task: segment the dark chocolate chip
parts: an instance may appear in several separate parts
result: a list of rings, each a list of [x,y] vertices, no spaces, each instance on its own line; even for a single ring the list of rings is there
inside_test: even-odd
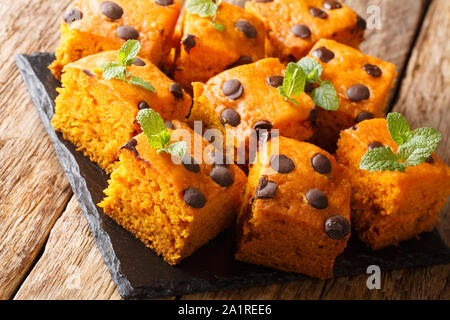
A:
[[[137,39],[138,39],[139,35],[139,33],[134,27],[128,26],[119,26],[118,28],[117,26],[116,32],[118,37],[124,40]]]
[[[312,165],[315,171],[321,174],[328,174],[332,171],[332,166],[330,160],[325,155],[318,153],[316,154],[315,154],[311,160]]]
[[[83,72],[84,73],[88,76],[91,77],[95,77],[95,76],[90,70],[84,69]]]
[[[166,128],[173,130],[175,130],[175,128],[173,124],[170,120],[166,120],[164,124],[165,124]]]
[[[310,205],[315,208],[318,209],[324,209],[328,207],[328,199],[327,197],[321,190],[317,189],[310,189],[306,194],[306,198]]]
[[[434,158],[431,156],[430,156],[424,161],[429,164],[434,164]]]
[[[137,153],[137,149],[136,148],[137,144],[137,140],[134,138],[133,138],[130,140],[120,148],[123,149],[127,149],[129,150]]]
[[[367,26],[366,20],[362,18],[362,17],[358,15],[357,17],[357,21],[356,25],[358,29],[365,30]]]
[[[78,20],[81,20],[83,15],[81,11],[75,8],[70,8],[66,10],[63,16],[64,21],[68,24]]]
[[[313,7],[309,9],[310,14],[315,17],[318,18],[322,19],[326,19],[328,16],[328,14],[320,8]]]
[[[161,6],[167,6],[173,4],[173,0],[155,0],[156,3]]]
[[[365,64],[363,67],[363,68],[367,73],[373,77],[381,77],[382,73],[382,71],[378,66],[371,64]]]
[[[226,69],[230,69],[235,67],[248,64],[253,62],[252,58],[248,56],[241,56],[233,63],[227,66]]]
[[[278,155],[273,155],[270,160],[270,164],[273,170],[274,170],[279,173],[284,174],[290,173],[290,172],[294,170],[295,166],[294,162],[288,157],[286,155],[280,154],[276,154]]]
[[[361,84],[356,84],[358,85],[354,85],[347,89],[347,93],[346,91],[347,96],[351,101],[358,102],[365,100],[370,98],[370,91],[366,86]]]
[[[121,18],[123,14],[123,10],[121,6],[116,3],[112,1],[106,1],[101,3],[100,8],[101,13],[108,18],[112,20],[116,20]]]
[[[268,85],[273,87],[277,88],[283,84],[284,77],[280,75],[274,75],[272,76],[266,77],[266,81]]]
[[[141,59],[136,57],[133,62],[133,65],[138,66],[144,66],[147,64]]]
[[[317,110],[317,109],[315,106],[314,108],[310,110],[309,115],[309,120],[313,126],[314,124],[315,126],[316,122],[318,113]]]
[[[243,87],[240,81],[236,79],[232,79],[225,81],[222,86],[222,91],[225,96],[230,100],[235,100],[240,98],[243,92]]]
[[[234,182],[233,174],[232,173],[227,167],[223,166],[215,166],[211,172],[210,175],[211,179],[216,182],[219,186],[226,187],[231,186]]]
[[[305,87],[304,89],[305,93],[309,94],[313,92],[312,91],[314,90],[314,85],[312,83],[308,82],[305,83]]]
[[[207,200],[204,194],[198,189],[194,187],[189,187],[188,189],[184,190],[183,194],[183,198],[186,203],[190,206],[197,209],[202,208],[204,207],[207,201]]]
[[[239,125],[241,120],[241,118],[239,114],[236,110],[231,108],[227,108],[222,111],[220,118],[220,120],[223,125],[228,124],[231,126],[235,127]]]
[[[330,217],[326,220],[324,224],[324,228],[325,232],[331,239],[338,240],[342,239],[350,233],[350,224],[348,220],[342,216],[338,215],[335,215]]]
[[[138,108],[139,110],[148,109],[150,108],[146,101],[140,101],[138,104]]]
[[[258,199],[265,198],[263,199],[268,199],[273,198],[276,192],[278,186],[275,182],[267,181],[267,179],[263,177],[261,177],[259,181],[259,184],[256,191],[256,198]]]
[[[342,6],[338,1],[330,0],[326,0],[323,5],[325,9],[330,10],[332,10],[342,8]]]
[[[257,131],[260,130],[265,130],[270,131],[272,128],[272,123],[269,121],[263,120],[259,120],[261,121],[257,121],[253,126],[253,129]]]
[[[186,153],[182,160],[182,163],[183,165],[188,171],[196,173],[200,172],[200,167],[198,163],[196,161],[191,155]]]
[[[309,38],[311,35],[311,31],[309,27],[303,24],[296,24],[298,25],[294,25],[291,29],[291,32],[298,37],[305,39]]]
[[[333,52],[329,50],[325,47],[321,47],[317,49],[316,49],[312,52],[312,56],[316,57],[317,58],[326,63],[327,63],[332,60],[335,56],[334,52]]]
[[[183,91],[181,87],[178,83],[174,83],[170,86],[169,90],[175,98],[182,99],[183,99]]]
[[[195,47],[196,45],[196,39],[195,41],[196,36],[194,35],[188,34],[182,41],[183,46],[185,51],[189,54],[191,49]]]
[[[254,26],[249,23],[248,21],[244,20],[240,20],[235,23],[235,27],[241,31],[247,38],[256,38],[257,36],[257,31],[254,27]]]
[[[359,123],[365,120],[373,119],[374,117],[375,116],[371,113],[366,111],[363,111],[359,113],[355,119],[355,123]]]
[[[381,142],[375,141],[371,142],[368,146],[368,149],[369,151],[374,149],[377,148],[384,147],[384,146]]]

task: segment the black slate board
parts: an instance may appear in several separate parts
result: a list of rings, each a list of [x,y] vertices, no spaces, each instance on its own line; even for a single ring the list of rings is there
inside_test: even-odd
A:
[[[60,134],[55,132],[50,123],[54,110],[54,100],[57,94],[55,90],[60,84],[46,68],[55,57],[48,53],[36,53],[29,55],[16,55],[15,60],[52,142],[58,157],[87,220],[95,240],[121,296],[125,298],[147,298],[189,294],[199,292],[256,286],[309,278],[302,275],[282,272],[259,266],[238,262],[233,259],[233,237],[232,230],[228,230],[174,267],[168,265],[151,250],[147,248],[131,234],[118,225],[96,206],[103,198],[103,190],[107,185],[108,176],[95,164],[78,152],[70,142],[64,140]],[[450,263],[450,249],[444,243],[436,228],[433,232],[422,234],[419,238],[404,242],[397,246],[374,252],[369,249],[354,236],[351,237],[347,248],[336,260],[334,273],[336,277],[366,273],[368,265],[378,265],[382,271],[405,268]]]

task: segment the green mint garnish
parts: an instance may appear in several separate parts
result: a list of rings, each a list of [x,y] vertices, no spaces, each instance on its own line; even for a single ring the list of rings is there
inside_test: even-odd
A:
[[[132,65],[133,62],[139,52],[141,48],[139,41],[135,40],[127,40],[124,44],[119,51],[118,58],[119,62],[109,62],[101,65],[104,80],[116,79],[124,81],[131,84],[136,85],[153,92],[156,92],[155,88],[148,82],[138,77],[131,75],[127,67]]]
[[[165,152],[182,159],[187,151],[187,146],[185,141],[170,143],[171,134],[167,129],[165,125],[163,120],[159,114],[152,109],[148,108],[139,111],[136,118],[148,140],[149,143],[152,148],[156,149],[157,153]]]
[[[214,28],[220,32],[223,32],[225,29],[225,25],[221,24],[215,23],[215,20],[218,14],[218,10],[222,0],[215,0],[217,1],[209,0],[188,0],[186,5],[186,9],[189,13],[198,15],[203,18],[207,17],[212,19],[211,23]]]
[[[416,166],[424,162],[434,151],[441,140],[442,136],[438,131],[432,128],[419,128],[410,132],[410,127],[406,119],[400,113],[390,113],[387,117],[387,125],[390,135],[393,140],[399,147],[396,155],[389,147],[377,148],[368,151],[363,157],[360,163],[360,168],[365,170],[374,171],[399,171],[404,172],[408,166]]]
[[[278,87],[280,94],[291,102],[297,105],[298,101],[292,98],[299,95],[304,91],[306,83],[310,83],[320,85],[312,91],[311,96],[316,105],[326,110],[336,111],[339,107],[339,100],[337,97],[337,93],[331,82],[326,80],[325,81],[321,80],[322,71],[323,71],[322,67],[316,60],[306,57],[300,60],[296,63],[289,63],[286,69],[282,86]]]

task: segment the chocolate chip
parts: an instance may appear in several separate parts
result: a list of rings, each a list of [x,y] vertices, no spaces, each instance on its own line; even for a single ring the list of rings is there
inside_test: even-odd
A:
[[[291,32],[298,37],[305,39],[309,38],[311,35],[311,31],[309,27],[303,24],[296,24],[298,25],[294,25],[291,29]]]
[[[198,189],[194,187],[189,187],[188,189],[184,190],[183,194],[183,198],[186,203],[190,206],[197,209],[202,208],[204,207],[207,201],[207,200],[204,194]]]
[[[216,182],[219,186],[226,187],[231,186],[234,182],[233,174],[232,173],[227,167],[223,166],[215,166],[211,172],[210,175],[211,179]]]
[[[241,56],[233,63],[227,66],[226,69],[230,69],[235,67],[248,64],[253,62],[252,58],[248,56]]]
[[[239,114],[236,110],[231,108],[226,108],[228,109],[223,110],[220,117],[220,120],[223,125],[228,124],[231,126],[235,127],[239,125],[241,120],[241,118]]]
[[[315,171],[321,174],[328,174],[332,171],[332,166],[330,160],[325,155],[318,153],[316,154],[315,154],[311,160],[312,165]]]
[[[273,155],[270,160],[270,164],[273,170],[274,170],[279,173],[284,174],[290,173],[290,172],[294,170],[295,166],[294,162],[288,157],[286,155],[280,154],[276,154],[278,155]]]
[[[321,191],[318,189],[310,189],[306,194],[306,198],[310,205],[315,208],[318,209],[324,209],[328,207],[328,199],[326,195]]]
[[[363,68],[367,73],[373,77],[381,77],[382,73],[382,71],[378,66],[371,64],[365,64],[363,67]]]
[[[222,91],[225,96],[230,100],[235,100],[240,98],[243,92],[243,87],[240,81],[236,79],[232,79],[224,82],[222,86]]]
[[[429,164],[434,164],[434,158],[431,156],[430,156],[424,161]]]
[[[133,62],[133,65],[138,66],[144,66],[147,64],[141,59],[136,57]]]
[[[352,101],[357,102],[363,101],[364,100],[369,99],[370,95],[370,93],[369,89],[365,86],[361,84],[356,84],[358,85],[354,85],[349,88],[348,89],[346,93],[348,98]]]
[[[325,220],[324,227],[325,232],[331,239],[338,240],[342,239],[350,233],[350,224],[348,220],[342,216],[338,215],[334,215]]]
[[[352,126],[348,129],[352,130],[356,130],[359,128],[355,125],[353,126]]]
[[[309,9],[310,14],[315,17],[318,18],[322,19],[326,19],[328,16],[328,14],[324,11],[319,8],[313,7]]]
[[[358,29],[365,30],[367,26],[367,24],[365,20],[360,16],[358,14],[357,19],[357,21],[356,25]]]
[[[342,6],[338,1],[328,0],[326,1],[325,1],[323,5],[325,9],[330,10],[332,10],[342,8]]]
[[[183,91],[181,87],[178,83],[174,83],[170,86],[169,90],[175,98],[182,99],[183,99]]]
[[[374,117],[374,115],[372,113],[364,111],[363,111],[359,113],[355,119],[355,123],[359,123],[365,120],[373,119]]]
[[[167,128],[173,130],[175,130],[175,128],[172,122],[168,120],[164,122],[164,123],[166,127]]]
[[[140,101],[138,104],[138,108],[139,110],[148,109],[150,108],[146,101]]]
[[[306,82],[305,85],[304,92],[308,94],[312,93],[312,92],[314,89],[314,85],[312,83],[308,82]]]
[[[316,57],[317,58],[326,63],[327,63],[335,57],[335,53],[329,50],[325,47],[321,47],[317,49],[316,49],[312,52],[312,56]]]
[[[78,20],[81,20],[83,15],[81,11],[75,8],[70,8],[66,10],[63,16],[64,21],[68,24]]]
[[[266,199],[273,198],[276,192],[278,186],[275,182],[267,181],[267,179],[263,177],[261,177],[259,181],[259,184],[256,191],[256,198],[259,199],[263,198]]]
[[[134,27],[128,26],[119,26],[118,28],[117,26],[116,32],[118,37],[124,40],[137,39],[138,39],[139,35],[139,33]]]
[[[182,163],[183,165],[188,171],[196,173],[200,172],[200,167],[198,163],[196,161],[191,155],[186,153],[182,160]]]
[[[266,77],[266,81],[268,85],[273,87],[277,88],[283,84],[284,77],[280,75],[274,75],[272,76]]]
[[[369,151],[374,149],[377,148],[384,147],[384,146],[381,142],[375,141],[371,142],[368,146],[368,149]]]
[[[309,111],[309,117],[308,119],[314,127],[315,123],[316,125],[317,115],[317,108],[315,107]]]
[[[196,45],[196,39],[195,41],[196,36],[194,35],[188,34],[182,41],[183,46],[185,51],[189,54],[191,49],[195,47]]]
[[[121,6],[116,3],[112,1],[106,1],[101,3],[100,8],[101,13],[108,18],[112,20],[116,20],[121,18],[123,14],[123,10]]]
[[[90,70],[84,69],[83,72],[84,73],[88,76],[91,77],[95,77],[95,76]]]
[[[133,152],[137,153],[137,149],[136,148],[137,144],[137,140],[134,138],[133,138],[130,140],[120,148],[123,149],[127,149]]]
[[[235,27],[241,31],[247,38],[256,38],[257,36],[257,31],[248,21],[244,20],[240,20],[235,23]]]
[[[173,4],[173,0],[155,0],[156,3],[161,6],[167,6]]]
[[[257,131],[260,130],[265,130],[270,131],[272,128],[272,123],[269,121],[263,120],[259,120],[261,121],[257,121],[253,126],[253,129]]]

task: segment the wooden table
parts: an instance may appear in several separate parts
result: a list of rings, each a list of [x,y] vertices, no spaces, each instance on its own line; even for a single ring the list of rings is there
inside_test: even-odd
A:
[[[121,299],[94,243],[86,222],[69,185],[13,60],[15,54],[54,50],[57,44],[59,19],[70,1],[31,0],[0,0],[0,38],[2,45],[0,75],[0,299]],[[368,21],[369,27],[376,26],[377,20],[371,15],[380,12],[381,29],[368,30],[367,39],[361,47],[362,51],[395,63],[400,74],[391,99],[390,108],[403,113],[414,126],[432,126],[443,132],[443,139],[436,153],[448,164],[450,159],[449,125],[450,121],[450,0],[346,0],[350,5]],[[211,298],[234,299],[375,299],[450,299],[450,265],[382,272],[382,290],[368,290],[366,286],[367,275],[340,278],[326,281],[310,280],[254,288],[192,295],[172,298],[177,299],[206,299]],[[441,226],[450,236],[449,205],[443,210]]]

